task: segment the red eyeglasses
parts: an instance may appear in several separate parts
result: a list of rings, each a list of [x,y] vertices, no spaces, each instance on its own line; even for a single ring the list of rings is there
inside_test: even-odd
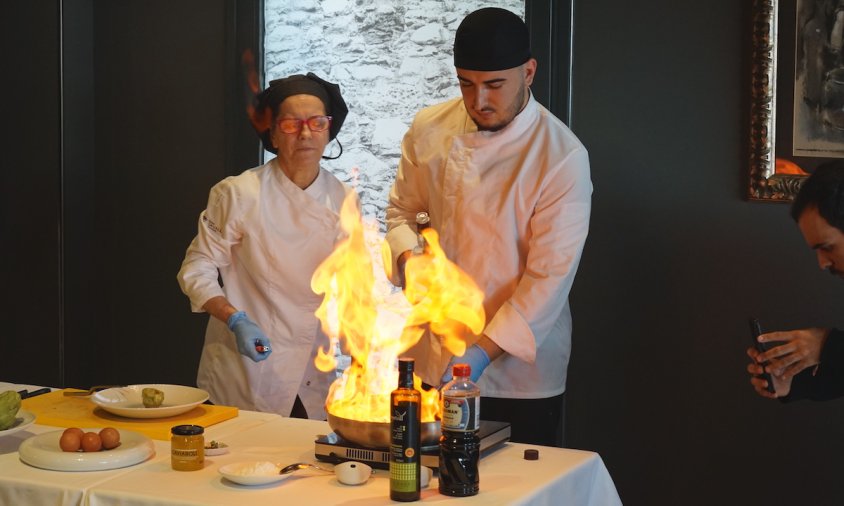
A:
[[[307,124],[310,131],[313,132],[321,132],[329,129],[331,124],[332,116],[318,115],[316,116],[312,116],[306,119],[286,118],[279,119],[277,123],[278,126],[281,131],[288,134],[300,134],[303,124]]]

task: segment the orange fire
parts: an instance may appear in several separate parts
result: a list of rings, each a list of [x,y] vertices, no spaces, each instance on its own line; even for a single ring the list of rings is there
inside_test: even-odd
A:
[[[372,229],[366,230],[361,220],[356,193],[350,192],[341,209],[341,227],[348,237],[336,245],[334,252],[316,269],[311,282],[312,291],[325,296],[315,315],[322,321],[322,328],[332,341],[331,350],[320,350],[314,364],[319,370],[330,372],[336,368],[334,345],[342,339],[344,351],[353,357],[351,364],[332,385],[326,403],[326,410],[335,416],[360,421],[389,422],[390,392],[397,387],[397,358],[419,340],[427,328],[442,338],[445,346],[455,355],[462,355],[466,345],[464,338],[481,334],[484,326],[483,294],[474,281],[448,260],[439,245],[437,233],[429,228],[422,233],[430,246],[425,254],[411,256],[406,265],[407,288],[404,293],[392,291],[383,274],[382,262],[389,264],[390,254],[385,241]],[[439,419],[438,390],[422,390],[420,378],[415,377],[415,385],[422,393],[422,421],[427,422]],[[381,249],[381,258],[374,261],[371,251]],[[375,280],[380,275],[381,283]]]
[[[254,56],[251,50],[247,49],[241,54],[241,64],[243,73],[245,77],[244,88],[245,98],[247,105],[247,114],[254,129],[258,132],[263,132],[270,129],[272,121],[272,111],[266,107],[260,110],[256,109],[257,97],[261,91],[259,84],[259,79]]]

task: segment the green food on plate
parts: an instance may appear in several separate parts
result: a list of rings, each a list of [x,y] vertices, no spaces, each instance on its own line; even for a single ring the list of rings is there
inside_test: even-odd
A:
[[[12,427],[16,420],[16,416],[20,408],[21,402],[21,397],[19,393],[13,390],[8,390],[0,393],[0,430],[6,430]]]
[[[164,392],[160,390],[153,388],[143,388],[142,392],[142,396],[143,404],[146,408],[154,408],[159,407],[163,403],[164,397]]]

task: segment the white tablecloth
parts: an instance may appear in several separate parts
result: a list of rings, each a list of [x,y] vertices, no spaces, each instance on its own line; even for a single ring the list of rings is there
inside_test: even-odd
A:
[[[314,462],[314,442],[318,435],[331,432],[326,422],[285,418],[273,414],[241,411],[238,417],[206,428],[206,440],[215,439],[227,443],[231,449],[228,454],[206,457],[205,467],[200,471],[182,472],[171,470],[169,455],[170,446],[168,441],[155,441],[156,456],[146,462],[122,469],[86,472],[60,472],[34,468],[20,461],[16,448],[28,437],[58,428],[34,424],[22,431],[0,438],[0,506],[32,505],[105,506],[289,505],[300,504],[356,506],[390,504],[388,471],[380,470],[363,486],[347,486],[340,484],[332,474],[302,471],[279,483],[253,487],[238,485],[223,478],[218,471],[221,466],[234,462],[266,460],[282,464],[302,461]],[[600,456],[594,452],[506,443],[482,459],[480,465],[480,493],[472,497],[455,499],[438,493],[436,476],[422,494],[422,502],[460,505],[588,505],[600,506],[621,504],[613,482]],[[523,460],[525,448],[537,448],[541,457],[535,461]]]

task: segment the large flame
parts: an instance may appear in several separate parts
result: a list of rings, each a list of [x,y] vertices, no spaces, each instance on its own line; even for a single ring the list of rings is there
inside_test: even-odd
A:
[[[365,229],[360,216],[356,193],[350,192],[343,204],[341,212],[341,227],[348,237],[336,245],[334,252],[316,269],[310,285],[316,294],[326,294],[316,314],[322,323],[322,328],[332,341],[330,350],[319,350],[315,363],[318,369],[328,372],[335,369],[334,345],[342,339],[343,348],[352,358],[351,364],[332,385],[326,403],[326,410],[335,416],[360,421],[389,422],[390,392],[396,388],[398,375],[397,357],[417,343],[427,328],[443,338],[444,345],[456,355],[463,355],[466,338],[478,335],[482,332],[485,320],[482,303],[483,294],[473,281],[446,257],[439,245],[437,234],[431,228],[423,232],[429,246],[425,254],[412,256],[406,264],[407,288],[404,294],[392,291],[383,274],[382,260],[373,261],[372,251],[381,251],[381,258],[389,258],[388,247],[376,231]],[[427,422],[439,419],[438,390],[422,390],[420,378],[414,377],[415,387],[422,392],[422,421]],[[376,273],[384,279],[380,284],[376,280]]]
[[[479,335],[484,328],[485,316],[482,304],[483,300],[483,293],[469,276],[447,259],[439,244],[437,232],[430,227],[422,231],[427,247],[427,254],[410,256],[405,266],[407,299],[412,305],[412,310],[406,323],[407,326],[421,326],[428,323],[432,332],[442,337],[444,346],[455,355],[460,356],[464,354],[466,346],[465,335]]]

